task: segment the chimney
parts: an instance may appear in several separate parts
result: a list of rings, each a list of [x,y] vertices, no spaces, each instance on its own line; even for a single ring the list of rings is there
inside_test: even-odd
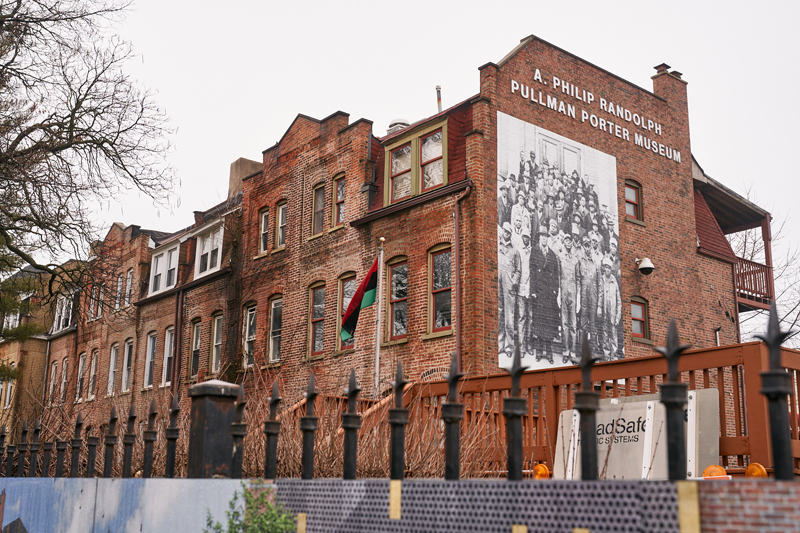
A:
[[[262,168],[262,163],[261,163],[244,158],[239,158],[230,165],[230,172],[229,183],[228,198],[232,197],[243,190],[243,179],[255,173],[259,172]]]
[[[401,118],[397,118],[392,120],[387,131],[387,134],[392,134],[403,129],[407,128],[411,124],[405,119]]]

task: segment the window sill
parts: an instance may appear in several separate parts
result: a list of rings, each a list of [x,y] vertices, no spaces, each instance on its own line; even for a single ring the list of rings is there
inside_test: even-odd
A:
[[[252,258],[252,260],[256,260],[261,259],[270,255],[270,253],[265,251],[266,252],[262,252]]]
[[[113,398],[115,395],[115,393],[110,393],[105,396],[105,398]]]
[[[281,247],[273,249],[270,253],[270,254],[274,254],[285,251],[286,250],[286,246],[285,245]]]
[[[312,241],[324,236],[326,232],[322,232],[311,236],[307,238],[307,241]]]
[[[335,226],[327,230],[327,234],[328,232],[329,234],[342,229],[345,227],[344,224],[339,224],[341,225]]]
[[[131,393],[131,391],[129,389],[128,391],[124,391],[120,393],[120,397],[130,395]]]
[[[333,358],[338,357],[344,355],[344,354],[353,353],[355,352],[355,347],[350,347],[352,348],[347,348],[336,351],[331,354]]]
[[[443,337],[452,336],[453,334],[453,330],[451,327],[450,329],[438,331],[427,334],[420,337],[422,341],[430,340]]]
[[[408,337],[406,337],[399,339],[391,340],[387,342],[381,342],[381,347],[388,347],[405,344],[408,343]]]
[[[637,343],[653,346],[655,342],[650,339],[639,337],[631,336],[631,341]]]
[[[141,389],[141,392],[145,392],[153,390],[153,386],[149,386]]]
[[[278,362],[274,362],[264,365],[263,364],[260,368],[261,370],[265,370],[279,368],[281,367],[281,363],[279,360]]]
[[[314,356],[310,356],[305,360],[308,362],[316,361],[321,360],[325,358],[325,354],[323,352],[322,354],[312,355]]]
[[[89,402],[91,402],[95,400],[95,397],[89,397],[91,398],[87,398],[86,400],[87,404]]]
[[[171,382],[167,382],[159,386],[160,389],[163,389],[169,387],[171,384]]]
[[[640,220],[627,217],[626,216],[625,220],[630,223],[638,225],[644,227],[646,227],[646,223]]]
[[[186,385],[197,383],[197,378],[196,376],[191,378],[185,379],[183,380],[183,384]]]

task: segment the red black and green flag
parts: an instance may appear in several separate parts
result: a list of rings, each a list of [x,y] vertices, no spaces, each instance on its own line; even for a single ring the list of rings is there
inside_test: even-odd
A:
[[[372,305],[375,302],[378,277],[377,271],[378,267],[378,258],[376,258],[372,266],[366,276],[362,281],[350,302],[343,318],[340,336],[342,341],[346,341],[353,336],[361,310]]]

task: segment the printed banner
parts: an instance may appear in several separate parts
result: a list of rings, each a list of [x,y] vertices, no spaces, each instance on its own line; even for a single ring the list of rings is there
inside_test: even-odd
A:
[[[510,368],[515,350],[519,348],[523,364],[530,369],[554,368],[576,364],[580,353],[580,342],[583,332],[588,332],[594,355],[604,361],[624,358],[619,252],[616,161],[614,157],[498,111],[498,223],[498,301],[499,309],[498,358],[500,367]]]

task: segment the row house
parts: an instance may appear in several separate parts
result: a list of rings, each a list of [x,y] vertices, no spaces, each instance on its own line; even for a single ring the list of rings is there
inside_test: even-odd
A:
[[[499,62],[480,66],[476,95],[415,123],[396,119],[385,134],[375,132],[372,122],[337,112],[321,120],[299,114],[277,144],[263,151],[261,163],[242,159],[232,164],[228,200],[210,210],[196,213],[193,225],[170,234],[114,224],[97,252],[95,282],[86,285],[75,302],[57,304],[50,341],[45,403],[91,414],[100,405],[134,402],[144,410],[153,398],[165,405],[171,393],[212,377],[244,383],[251,394],[267,395],[272,379],[279,378],[286,401],[298,401],[311,372],[324,393],[340,394],[353,367],[366,395],[377,399],[388,392],[397,360],[413,382],[442,378],[454,352],[465,374],[493,374],[508,366],[516,350],[531,369],[573,365],[577,341],[584,333],[604,360],[650,355],[654,344],[664,342],[670,318],[678,320],[683,340],[698,348],[739,342],[739,313],[765,308],[774,299],[768,213],[704,173],[690,147],[687,82],[666,64],[657,66],[650,91],[531,35]],[[341,318],[373,262],[380,257],[379,304],[363,309],[353,338],[341,340]],[[766,253],[763,265],[736,257],[728,241],[730,234],[761,227]]]

